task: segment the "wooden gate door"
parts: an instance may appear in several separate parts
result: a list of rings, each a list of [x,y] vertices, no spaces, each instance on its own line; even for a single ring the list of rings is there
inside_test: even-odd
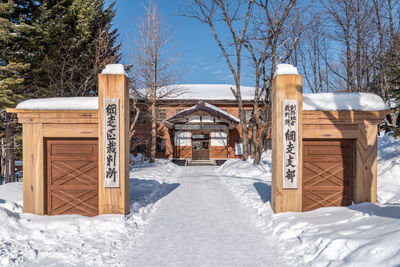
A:
[[[195,160],[208,160],[209,158],[209,152],[210,148],[209,147],[209,134],[199,133],[193,133],[192,136],[192,159]]]
[[[81,139],[79,140],[47,140],[47,214],[51,215],[68,214],[79,214],[87,216],[93,216],[98,215],[98,140],[88,139]]]
[[[322,207],[335,206],[346,206],[351,204],[352,198],[352,186],[354,174],[354,140],[343,139],[339,140],[303,140],[303,192],[302,203],[303,211],[307,211]]]
[[[209,141],[207,140],[193,140],[192,144],[193,148],[192,153],[192,159],[195,160],[208,160],[209,158]]]

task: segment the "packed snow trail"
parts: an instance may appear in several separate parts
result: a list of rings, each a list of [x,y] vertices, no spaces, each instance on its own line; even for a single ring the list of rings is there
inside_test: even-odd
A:
[[[182,167],[182,171],[175,181],[180,184],[177,188],[164,198],[162,203],[157,209],[149,220],[149,224],[144,226],[141,236],[132,247],[133,251],[127,251],[126,264],[132,266],[284,266],[285,264],[281,258],[268,239],[255,224],[250,221],[250,211],[240,205],[240,204],[221,182],[214,171],[216,167]]]

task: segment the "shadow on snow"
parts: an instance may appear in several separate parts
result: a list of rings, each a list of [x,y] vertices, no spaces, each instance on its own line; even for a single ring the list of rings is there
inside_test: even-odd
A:
[[[149,204],[155,203],[166,196],[174,190],[181,184],[175,183],[170,184],[166,183],[160,183],[154,180],[144,180],[133,178],[135,179],[130,179],[130,204],[137,203],[142,207],[146,206]]]
[[[265,203],[269,201],[271,201],[271,185],[261,182],[254,182],[253,185],[258,193],[263,203]]]

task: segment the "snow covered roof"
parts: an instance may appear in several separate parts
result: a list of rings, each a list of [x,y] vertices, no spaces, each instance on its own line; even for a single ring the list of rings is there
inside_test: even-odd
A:
[[[230,88],[235,88],[235,85],[227,84],[179,84],[178,87],[184,92],[178,96],[169,98],[171,99],[190,100],[194,99],[197,100],[236,100],[232,93]],[[243,100],[254,100],[254,93],[255,87],[241,86],[241,92]]]
[[[318,93],[314,94],[303,94],[303,110],[321,110],[325,111],[332,110],[354,110],[367,111],[390,110],[389,106],[377,95],[368,93]],[[98,97],[57,97],[55,98],[31,99],[22,102],[17,105],[16,109],[35,110],[98,110]],[[214,88],[213,85],[197,85],[191,89],[193,90],[188,92],[188,98],[181,96],[177,99],[197,99],[196,93],[200,100],[211,100],[226,99],[223,92],[231,94],[230,89],[230,85],[216,85]],[[229,117],[232,121],[239,120],[234,116],[217,107],[205,102],[204,105],[210,109]],[[250,87],[242,87],[244,93],[248,93],[247,98],[251,99]],[[201,99],[199,95],[208,92],[209,96]],[[219,92],[215,95],[211,95],[213,90]],[[206,89],[202,92],[197,92],[196,89],[201,91],[201,87]],[[192,107],[194,109],[197,105]],[[191,108],[184,110],[187,111]]]
[[[290,64],[278,64],[276,68],[275,76],[278,75],[298,75],[298,71],[297,68]]]
[[[124,66],[121,64],[107,64],[105,68],[102,70],[101,74],[123,74],[127,76],[126,71],[125,73]]]
[[[98,110],[98,97],[57,97],[53,98],[48,98],[32,99],[24,101],[20,103],[16,107],[16,109],[35,110]]]
[[[388,105],[386,105],[382,98],[374,94],[366,93],[317,93],[313,94],[303,94],[303,110],[320,110],[324,111],[333,110],[348,110],[371,111],[388,110],[390,109]]]
[[[238,124],[240,121],[238,118],[227,112],[211,104],[202,101],[200,102],[194,106],[190,107],[179,112],[174,115],[167,118],[163,121],[172,121],[185,117],[198,111],[204,111],[210,114]]]
[[[241,121],[236,117],[229,113],[213,105],[206,102],[204,102],[204,105],[212,110],[214,110],[214,111],[222,114],[228,117],[232,120],[237,122],[238,123]]]

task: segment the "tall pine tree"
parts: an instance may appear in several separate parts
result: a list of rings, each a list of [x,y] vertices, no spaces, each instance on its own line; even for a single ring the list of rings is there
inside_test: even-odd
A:
[[[111,21],[115,14],[113,8],[113,4],[105,8],[103,0],[63,0],[59,1],[49,0],[44,0],[41,6],[40,15],[36,22],[40,26],[42,39],[38,40],[38,45],[41,49],[42,57],[40,63],[42,72],[40,72],[41,78],[38,86],[45,87],[47,96],[72,96],[93,95],[97,94],[97,74],[104,68],[106,64],[119,62],[120,58],[119,50],[120,46],[117,42],[118,35],[116,30],[111,30]]]

